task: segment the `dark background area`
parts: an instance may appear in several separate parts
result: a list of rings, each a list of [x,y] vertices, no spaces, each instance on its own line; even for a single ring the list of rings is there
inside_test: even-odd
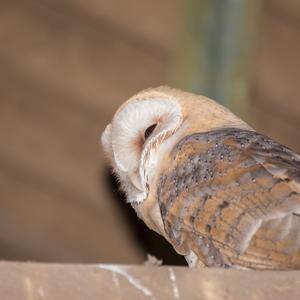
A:
[[[164,241],[145,227],[118,191],[116,181],[109,175],[98,138],[120,104],[135,93],[145,88],[166,84],[191,90],[182,77],[181,60],[189,58],[189,45],[184,43],[186,17],[183,6],[193,5],[193,1],[182,2],[169,0],[158,1],[134,0],[112,1],[90,0],[35,0],[17,1],[0,0],[0,245],[0,259],[67,262],[143,263],[148,252],[164,259],[165,263],[182,263],[182,259],[177,257]],[[247,108],[241,113],[254,128],[299,151],[300,102],[298,92],[300,84],[300,1],[263,0],[259,2],[259,13],[253,20],[255,33],[249,57],[248,86]],[[231,108],[239,114],[239,110],[232,104]]]

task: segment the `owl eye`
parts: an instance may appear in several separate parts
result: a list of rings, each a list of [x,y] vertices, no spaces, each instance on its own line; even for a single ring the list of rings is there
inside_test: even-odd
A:
[[[157,125],[156,123],[154,124],[153,124],[146,129],[144,133],[144,136],[145,140],[152,134],[155,129]]]

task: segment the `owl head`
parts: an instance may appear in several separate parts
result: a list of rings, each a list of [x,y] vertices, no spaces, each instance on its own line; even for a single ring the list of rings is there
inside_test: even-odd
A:
[[[250,128],[226,109],[208,98],[188,93],[167,87],[160,87],[158,88],[145,90],[137,94],[124,103],[116,112],[111,122],[106,128],[102,135],[101,140],[104,151],[126,194],[128,202],[139,202],[144,201],[147,197],[149,190],[154,184],[159,167],[174,145],[180,141],[185,135],[197,132],[203,132],[225,126]]]

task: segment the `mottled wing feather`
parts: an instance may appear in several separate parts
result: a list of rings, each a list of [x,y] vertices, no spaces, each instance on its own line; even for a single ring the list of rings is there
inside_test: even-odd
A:
[[[196,134],[186,137],[176,145],[171,154],[170,161],[171,166],[162,173],[158,187],[157,194],[166,234],[176,250],[183,255],[187,255],[192,251],[197,255],[202,264],[209,266],[237,266],[249,268],[272,269],[300,268],[300,189],[300,155],[268,138],[253,131],[226,128],[206,133]]]

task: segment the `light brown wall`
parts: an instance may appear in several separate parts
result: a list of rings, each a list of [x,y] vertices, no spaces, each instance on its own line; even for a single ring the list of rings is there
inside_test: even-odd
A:
[[[150,1],[160,6],[155,19],[149,16],[154,9],[147,1],[75,1],[71,0],[27,1],[7,1],[0,3],[0,135],[1,139],[0,154],[0,258],[63,261],[90,261],[134,263],[143,261],[145,255],[136,245],[119,207],[113,202],[110,190],[106,183],[104,161],[99,145],[100,134],[121,102],[139,90],[167,82],[172,56],[170,31],[175,21],[172,1]]]
[[[253,62],[254,67],[251,100],[250,104],[252,124],[259,130],[288,145],[297,151],[300,151],[300,87],[300,2],[291,0],[284,1],[278,0],[269,0],[264,3],[260,24],[258,24],[258,47]]]

